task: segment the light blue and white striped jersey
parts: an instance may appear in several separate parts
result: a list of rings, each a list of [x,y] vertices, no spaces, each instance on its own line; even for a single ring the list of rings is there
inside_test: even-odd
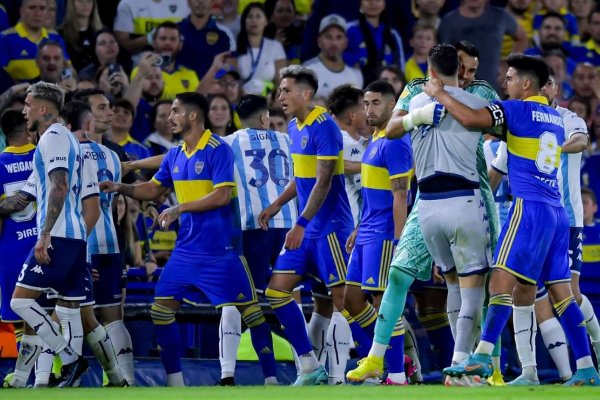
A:
[[[582,156],[582,152],[573,154],[561,153],[560,166],[557,176],[563,205],[569,217],[570,227],[583,227],[583,205],[581,195],[581,188],[580,175]],[[565,131],[565,141],[571,138],[574,134],[579,133],[588,134],[587,126],[584,120],[579,117],[573,112],[557,105],[556,109],[563,118]]]
[[[290,149],[290,140],[287,134],[269,130],[241,129],[222,139],[232,147],[235,160],[235,178],[240,208],[242,230],[260,229],[258,218],[259,214],[280,196],[293,180],[293,170]],[[295,201],[290,201],[269,222],[269,228],[291,228],[297,220],[298,214]]]
[[[89,175],[91,172],[89,168],[84,168],[83,152],[76,137],[63,125],[56,123],[49,127],[41,137],[34,155],[34,168],[32,176],[36,191],[37,207],[37,220],[38,236],[40,235],[46,221],[49,199],[49,190],[50,186],[49,175],[56,170],[67,170],[67,180],[69,188],[62,210],[50,233],[52,237],[86,240],[86,229],[82,214],[82,201],[87,192],[98,194],[98,186],[95,177]]]
[[[112,254],[119,253],[118,241],[112,211],[112,202],[114,197],[114,193],[106,193],[100,192],[100,200],[101,214],[94,228],[89,235],[87,248],[89,254]],[[101,144],[90,141],[81,141],[80,144],[83,150],[85,164],[90,163],[98,182],[108,181],[120,183],[122,174],[120,162],[117,154],[105,146]]]

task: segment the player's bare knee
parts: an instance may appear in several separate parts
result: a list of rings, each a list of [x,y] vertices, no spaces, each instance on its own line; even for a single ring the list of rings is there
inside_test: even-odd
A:
[[[481,287],[484,285],[485,279],[485,273],[483,272],[480,274],[475,274],[467,276],[459,277],[458,278],[459,283],[461,288],[472,288]]]
[[[314,313],[318,314],[327,318],[330,318],[333,312],[334,303],[334,299],[340,296],[336,296],[332,291],[332,298],[318,297],[314,297]],[[343,292],[342,294],[341,304],[343,305]]]
[[[537,287],[536,285],[518,282],[515,286],[513,290],[513,300],[515,306],[527,306],[535,304],[535,299]]]
[[[107,307],[102,307],[97,310],[100,317],[104,324],[106,325],[115,321],[123,319],[123,314],[122,307],[119,305],[115,306]]]
[[[93,306],[85,306],[80,309],[80,313],[82,322],[83,330],[86,335],[91,332],[95,329],[100,325],[96,318],[94,313]]]

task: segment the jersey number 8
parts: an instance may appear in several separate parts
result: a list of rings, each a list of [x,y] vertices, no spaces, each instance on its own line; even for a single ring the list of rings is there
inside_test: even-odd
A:
[[[546,174],[552,174],[556,168],[556,164],[559,156],[559,148],[556,136],[554,133],[545,131],[540,137],[539,142],[539,148],[535,162],[539,171]]]

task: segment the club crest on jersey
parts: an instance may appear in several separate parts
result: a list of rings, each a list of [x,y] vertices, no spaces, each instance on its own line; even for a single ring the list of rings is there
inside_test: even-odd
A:
[[[176,13],[178,7],[177,4],[171,4],[173,5],[169,5],[169,9],[173,14]]]
[[[374,147],[371,151],[369,155],[370,160],[371,159],[374,158],[377,153],[377,147]]]
[[[302,149],[305,149],[306,146],[308,141],[308,136],[303,136],[301,141],[301,145]]]
[[[219,36],[217,32],[208,32],[206,35],[206,41],[208,45],[214,45],[218,40]]]
[[[195,173],[199,175],[202,171],[204,167],[204,162],[196,162],[195,165]]]

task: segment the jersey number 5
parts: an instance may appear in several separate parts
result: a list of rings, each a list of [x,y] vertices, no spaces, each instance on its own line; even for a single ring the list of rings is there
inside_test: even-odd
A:
[[[556,136],[554,133],[545,131],[540,137],[539,142],[539,148],[536,159],[536,165],[539,171],[546,174],[552,174],[556,168],[557,161],[559,156],[559,148]]]
[[[290,169],[288,161],[288,157],[284,151],[280,149],[274,149],[270,151],[267,157],[268,163],[268,169],[264,164],[263,160],[266,155],[266,151],[263,149],[255,149],[251,150],[246,150],[244,154],[247,157],[252,157],[253,159],[249,165],[256,171],[257,178],[250,179],[249,184],[254,187],[263,187],[268,181],[270,178],[277,186],[284,187],[289,183]],[[277,157],[282,157],[281,170],[277,171]],[[280,172],[282,176],[278,176]]]

